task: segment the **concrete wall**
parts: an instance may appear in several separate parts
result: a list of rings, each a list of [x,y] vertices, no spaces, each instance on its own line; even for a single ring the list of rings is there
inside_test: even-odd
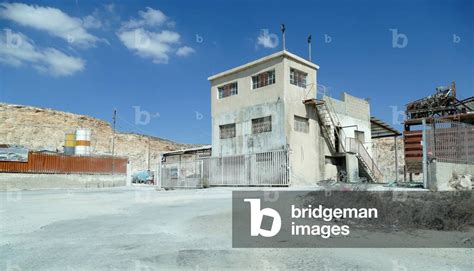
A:
[[[278,56],[253,63],[235,70],[211,77],[212,147],[212,156],[225,156],[255,153],[281,149],[288,147],[290,151],[289,158],[291,173],[290,179],[292,185],[310,185],[324,178],[335,177],[337,173],[337,166],[326,162],[326,157],[331,155],[326,141],[321,133],[315,106],[305,106],[302,101],[317,97],[317,71],[318,67],[304,60],[283,54]],[[341,101],[333,99],[338,114],[343,126],[358,125],[345,130],[348,137],[355,137],[354,130],[363,131],[367,148],[371,154],[370,109],[367,101],[344,93]],[[268,70],[275,70],[275,84],[252,90],[252,76]],[[267,133],[251,134],[251,119],[263,117],[272,115],[272,131]],[[218,100],[218,87],[233,82],[238,82],[238,94]],[[290,68],[307,73],[307,87],[300,87],[290,83]],[[220,132],[219,125],[236,123],[236,138],[220,139]],[[309,133],[295,132],[294,121],[295,115],[309,120]]]
[[[283,88],[282,81],[284,78],[282,56],[256,65],[244,70],[221,77],[211,81],[211,116],[213,118],[223,113],[230,112],[255,105],[263,104],[272,101],[277,101],[279,97],[282,99],[283,93]],[[252,90],[252,76],[271,70],[275,70],[275,84],[270,85]],[[239,94],[219,99],[218,96],[218,87],[237,81]]]
[[[338,100],[333,98],[329,98],[340,121],[342,126],[350,126],[355,125],[354,127],[350,127],[344,128],[344,132],[347,137],[355,138],[355,131],[363,131],[364,133],[365,142],[363,142],[370,155],[372,155],[372,142],[371,135],[370,112],[370,107],[369,102],[365,100],[348,94],[344,92],[342,95],[342,99]]]
[[[11,173],[0,173],[0,191],[23,189],[37,189],[60,188],[66,189],[71,188],[100,188],[107,187],[126,186],[126,175],[95,175],[73,174],[33,174]]]
[[[290,179],[293,185],[309,185],[321,180],[324,169],[324,155],[321,155],[320,144],[320,129],[317,116],[316,111],[314,106],[307,106],[303,104],[304,100],[316,97],[317,75],[317,70],[313,68],[291,59],[284,59],[284,80],[285,122],[285,135],[291,152],[289,158],[291,173]],[[294,85],[290,83],[290,69],[292,68],[307,73],[307,85],[305,88]],[[295,115],[309,120],[309,133],[304,133],[295,131],[294,122]]]
[[[220,77],[211,81],[212,129],[212,156],[224,156],[248,154],[283,149],[288,146],[290,150],[291,182],[296,185],[305,185],[313,183],[321,178],[324,165],[324,157],[319,156],[319,128],[314,107],[303,105],[303,100],[316,97],[316,68],[309,66],[301,61],[288,57],[280,56],[250,67],[246,69]],[[275,70],[275,84],[252,90],[252,76],[268,70]],[[252,134],[251,127],[251,120],[258,117],[272,116],[272,131],[267,133]],[[218,87],[236,81],[238,85],[238,95],[218,99]],[[300,87],[290,83],[290,72],[291,68],[307,73],[307,87]],[[236,138],[220,139],[219,125],[236,123]],[[294,116],[304,117],[309,120],[309,133],[294,132]]]
[[[284,105],[282,100],[278,101],[240,108],[229,112],[221,113],[213,117],[212,121],[213,125],[212,134],[212,156],[223,156],[238,155],[263,152],[273,150],[284,149],[286,145],[284,125]],[[267,116],[271,116],[272,124],[272,131],[258,134],[252,134],[252,119]],[[230,123],[236,123],[236,137],[232,138],[220,139],[219,125],[229,124]]]
[[[450,187],[449,182],[453,177],[455,175],[465,175],[469,174],[474,177],[474,165],[464,164],[458,164],[434,161],[428,165],[428,188],[432,191],[452,191],[456,189]]]

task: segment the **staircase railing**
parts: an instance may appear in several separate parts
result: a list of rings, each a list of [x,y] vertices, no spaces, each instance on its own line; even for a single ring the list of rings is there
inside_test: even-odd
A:
[[[338,139],[341,152],[351,152],[357,154],[370,172],[368,172],[374,179],[379,180],[383,179],[383,175],[376,165],[376,164],[372,157],[368,152],[366,148],[360,140],[353,138],[347,136],[343,129],[337,129],[342,127],[342,123],[336,113],[336,111],[331,99],[326,89],[322,91],[317,93],[317,98],[321,97],[318,99],[324,102],[321,106],[325,106],[328,113],[330,119],[334,127],[335,133]]]
[[[328,112],[329,117],[334,127],[335,133],[337,137],[339,142],[340,152],[346,152],[345,139],[346,141],[347,136],[344,131],[343,129],[339,129],[337,128],[342,126],[341,123],[342,123],[337,115],[333,104],[327,92],[327,90],[325,90],[320,93],[318,91],[317,96],[321,96],[319,100],[324,101],[324,105],[325,105]]]
[[[383,175],[382,173],[377,166],[375,162],[363,144],[359,139],[355,138],[347,138],[346,140],[347,152],[354,153],[362,158],[361,160],[365,163],[367,168],[376,180],[381,180],[383,179]]]

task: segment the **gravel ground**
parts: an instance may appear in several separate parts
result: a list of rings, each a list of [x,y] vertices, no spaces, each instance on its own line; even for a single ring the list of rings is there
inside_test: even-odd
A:
[[[474,249],[278,249],[232,249],[231,238],[231,189],[221,188],[193,190],[156,191],[149,188],[137,187],[93,190],[49,190],[0,192],[0,270],[168,270],[181,269],[190,270],[259,269],[282,270],[286,269],[307,270],[473,270]]]

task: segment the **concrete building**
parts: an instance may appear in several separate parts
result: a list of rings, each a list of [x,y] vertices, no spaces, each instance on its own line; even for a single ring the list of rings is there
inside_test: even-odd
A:
[[[318,93],[317,75],[319,66],[287,51],[281,51],[273,54],[212,76],[208,78],[211,84],[212,144],[212,157],[221,157],[240,156],[282,150],[288,151],[289,175],[291,185],[310,185],[323,179],[344,177],[353,182],[361,177],[380,181],[381,175],[371,157],[370,105],[367,101],[344,93],[341,100],[331,98],[324,93]]]

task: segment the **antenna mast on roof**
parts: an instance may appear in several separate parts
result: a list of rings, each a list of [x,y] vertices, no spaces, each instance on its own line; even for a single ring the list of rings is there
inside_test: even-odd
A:
[[[311,38],[312,38],[310,34],[308,37],[308,44],[309,58],[310,63],[311,61]]]
[[[285,33],[285,31],[286,29],[284,24],[281,24],[282,39],[283,43],[283,49],[285,52],[286,48]]]

